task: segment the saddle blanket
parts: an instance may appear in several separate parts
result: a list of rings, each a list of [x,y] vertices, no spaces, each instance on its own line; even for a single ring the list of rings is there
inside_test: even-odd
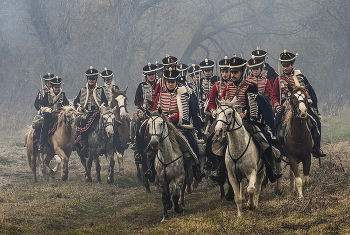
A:
[[[94,113],[88,118],[84,119],[82,119],[80,127],[77,127],[74,139],[74,142],[75,144],[79,142],[81,138],[81,132],[85,132],[89,129],[100,112],[101,111],[98,111]]]

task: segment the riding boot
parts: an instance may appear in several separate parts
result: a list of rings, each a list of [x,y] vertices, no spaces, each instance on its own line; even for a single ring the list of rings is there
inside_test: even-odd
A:
[[[146,178],[151,182],[153,183],[155,180],[155,173],[156,175],[154,163],[155,159],[154,158],[150,158],[152,159],[149,159],[149,166],[146,172],[144,173],[145,177]]]
[[[217,169],[210,174],[209,177],[212,180],[218,182],[222,182],[225,177],[226,177],[225,172],[225,164],[223,156],[216,156],[218,165],[217,164]]]
[[[266,170],[267,175],[271,183],[273,183],[278,179],[282,177],[282,173],[278,171],[277,172],[275,161],[272,152],[272,148],[270,147],[271,148],[267,148],[264,153],[264,157]]]
[[[200,168],[199,164],[194,164],[196,165],[192,165],[192,167],[194,174],[194,178],[196,179],[197,183],[200,183],[205,176],[205,174]]]
[[[44,115],[44,120],[41,131],[40,138],[40,144],[38,150],[41,153],[43,153],[44,147],[47,140],[47,137],[49,129],[49,124],[50,120],[49,117],[48,117]]]
[[[324,153],[323,152],[320,148],[321,136],[319,135],[314,137],[314,144],[312,152],[313,157],[317,158],[324,157],[327,155]]]

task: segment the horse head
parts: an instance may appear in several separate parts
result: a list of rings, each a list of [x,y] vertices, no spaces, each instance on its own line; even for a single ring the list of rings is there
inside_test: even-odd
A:
[[[162,139],[164,135],[167,135],[167,131],[165,118],[161,111],[157,110],[150,113],[150,115],[148,121],[147,121],[150,139],[149,146],[154,150],[158,150],[160,140]]]
[[[227,100],[224,100],[218,101],[217,116],[216,121],[217,119],[217,123],[215,127],[215,135],[218,136],[222,135],[228,131],[232,131],[236,123],[241,126],[242,125],[242,121],[235,109],[237,101],[237,97],[234,97],[231,101]]]
[[[100,110],[100,121],[107,134],[107,135],[109,138],[113,137],[114,133],[114,123],[115,117],[114,112],[116,108],[115,106],[113,109],[109,108],[104,107],[106,106],[101,105]]]
[[[58,118],[58,123],[64,122],[67,126],[68,128],[72,128],[75,124],[76,116],[77,118],[77,113],[73,106],[64,106],[63,105],[62,110]]]
[[[128,88],[124,89],[126,90],[113,90],[113,98],[116,102],[116,105],[119,109],[120,117],[123,118],[127,118],[129,115],[126,108],[126,102],[127,98],[126,93]]]
[[[303,118],[303,119],[308,117],[307,113],[308,105],[308,89],[309,85],[305,85],[307,86],[296,86],[292,88],[289,85],[288,88],[291,93],[290,100],[290,107],[292,111],[293,115],[294,115],[299,118]]]

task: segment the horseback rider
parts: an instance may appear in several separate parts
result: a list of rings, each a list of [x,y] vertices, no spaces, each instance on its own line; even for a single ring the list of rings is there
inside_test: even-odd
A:
[[[105,66],[104,71],[102,71],[100,75],[104,80],[104,84],[102,87],[108,101],[108,107],[109,105],[110,107],[113,96],[113,90],[119,90],[119,87],[114,83],[113,79],[114,75],[112,70],[108,70]],[[119,132],[118,131],[118,126],[120,126],[120,121],[118,120],[114,120],[114,134],[113,138],[114,146],[119,153],[123,151],[124,149],[121,145]]]
[[[86,115],[82,120],[79,127],[82,128],[88,127],[82,131],[81,132],[81,140],[79,141],[81,149],[81,154],[86,155],[88,147],[88,141],[89,127],[85,125],[90,121],[90,118],[96,118],[98,117],[93,115],[100,110],[100,106],[103,105],[107,107],[108,101],[103,88],[98,86],[97,83],[99,72],[91,66],[85,73],[87,80],[86,86],[81,88],[78,94],[74,100],[74,106],[77,110],[79,112],[86,114]]]
[[[62,79],[57,76],[51,79],[50,83],[51,87],[45,94],[40,103],[40,110],[43,115],[44,120],[41,131],[40,140],[40,145],[38,149],[39,153],[43,153],[44,147],[47,140],[48,133],[49,129],[49,126],[52,122],[57,120],[57,114],[61,111],[63,106],[68,106],[69,102],[61,88],[61,83]]]
[[[242,118],[244,126],[260,146],[265,164],[267,175],[271,183],[274,182],[282,176],[281,172],[277,171],[271,145],[271,137],[266,129],[273,129],[273,115],[270,102],[266,98],[266,97],[258,93],[257,86],[247,81],[243,78],[245,72],[247,61],[234,55],[230,60],[230,70],[232,82],[225,87],[222,93],[222,99],[232,99],[237,96],[237,105],[236,110]],[[223,155],[223,151],[219,151],[217,155]],[[223,160],[221,164],[225,164]]]
[[[276,113],[275,120],[275,129],[277,132],[278,128],[283,131],[283,126],[280,127],[284,114],[284,110],[286,103],[289,99],[290,93],[288,89],[288,85],[292,87],[297,86],[304,86],[309,84],[308,95],[309,93],[309,98],[308,113],[311,117],[311,132],[313,137],[314,143],[313,149],[312,153],[315,158],[325,157],[326,156],[320,148],[321,140],[321,123],[320,121],[321,117],[318,110],[316,93],[305,76],[301,72],[300,70],[295,70],[294,65],[296,58],[299,55],[291,53],[285,50],[280,55],[279,59],[282,65],[283,73],[276,78],[274,84],[272,95],[272,104],[274,109]],[[278,137],[285,134],[279,133]]]
[[[268,59],[267,52],[265,51],[260,49],[260,47],[256,47],[258,48],[252,52],[251,55],[254,56],[255,59],[262,59],[264,62],[262,68],[261,75],[269,80],[272,87],[275,79],[278,75],[274,69],[266,62],[267,57]]]
[[[176,70],[177,68],[177,64],[178,60],[176,57],[168,55],[166,55],[162,60],[164,70],[169,70],[169,68],[172,68],[172,70]],[[157,80],[156,85],[155,87],[152,102],[155,98],[160,92],[166,90],[165,82],[164,79],[164,75]]]
[[[43,76],[43,80],[45,81],[45,84],[41,91],[39,91],[36,97],[34,104],[34,106],[38,112],[40,109],[40,103],[45,93],[49,91],[51,87],[51,86],[50,82],[53,77],[54,79],[54,74],[48,73]]]
[[[231,82],[230,65],[230,59],[226,56],[221,60],[219,61],[219,65],[221,80],[215,83],[212,87],[210,93],[209,100],[206,112],[211,114],[210,120],[210,124],[207,129],[208,129],[213,122],[216,116],[217,104],[217,100],[222,100],[222,93],[227,84]],[[223,159],[222,156],[215,155],[212,151],[211,147],[212,145],[212,139],[215,133],[211,133],[207,140],[206,151],[206,155],[208,159],[205,165],[205,170],[211,170],[215,169],[209,177],[215,181],[220,181],[226,179],[224,164],[220,164]],[[205,131],[209,134],[209,131]]]
[[[206,117],[205,116],[205,112],[206,107],[212,87],[219,79],[218,77],[213,75],[214,62],[211,60],[206,59],[199,63],[199,65],[201,70],[202,71],[204,76],[200,79],[199,84],[199,93],[198,97],[200,102],[200,107],[202,118]]]
[[[163,73],[164,67],[162,63],[158,63],[156,60],[155,64],[157,68],[156,69],[156,78],[157,80],[162,78],[163,77]]]
[[[193,65],[188,68],[188,75],[190,76],[191,80],[189,83],[192,88],[194,91],[197,97],[198,97],[199,93],[199,88],[200,74],[201,72],[200,67],[199,65],[191,64]]]
[[[185,86],[178,86],[178,79],[180,72],[171,69],[164,71],[166,89],[158,94],[154,101],[154,105],[152,110],[156,110],[160,107],[164,115],[168,117],[169,121],[179,128],[189,143],[190,146],[185,146],[181,140],[178,140],[181,149],[184,155],[194,152],[197,156],[187,156],[193,159],[194,163],[193,166],[194,176],[197,182],[200,182],[205,175],[200,169],[198,160],[199,152],[197,140],[202,140],[203,138],[199,116],[195,114],[195,107],[197,104],[192,99]],[[154,158],[153,163],[151,162],[149,171],[145,173],[154,174]],[[193,151],[187,150],[191,147]]]
[[[248,82],[256,84],[258,88],[258,92],[262,94],[268,98],[270,101],[271,99],[272,87],[269,79],[268,79],[261,73],[264,69],[264,63],[265,63],[263,59],[259,57],[255,57],[254,54],[251,59],[248,62],[247,66],[250,70],[250,76],[246,79]]]
[[[146,110],[151,111],[153,103],[153,98],[154,92],[156,85],[156,72],[157,66],[153,64],[149,63],[143,67],[143,74],[145,78],[145,81],[140,83],[137,88],[136,91],[134,103],[136,107],[136,115],[135,126],[133,127],[135,131],[135,136],[136,140],[134,141],[136,144],[136,148],[134,154],[135,162],[141,163],[142,157],[139,151],[143,151],[140,145],[143,141],[138,133],[142,123],[146,118],[145,114]]]

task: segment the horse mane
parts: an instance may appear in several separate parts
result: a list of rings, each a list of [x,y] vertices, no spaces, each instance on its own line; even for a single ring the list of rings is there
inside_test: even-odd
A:
[[[58,116],[57,126],[60,126],[64,120],[65,114],[66,113],[70,111],[75,110],[73,106],[64,106],[63,105],[62,110],[58,115]]]

